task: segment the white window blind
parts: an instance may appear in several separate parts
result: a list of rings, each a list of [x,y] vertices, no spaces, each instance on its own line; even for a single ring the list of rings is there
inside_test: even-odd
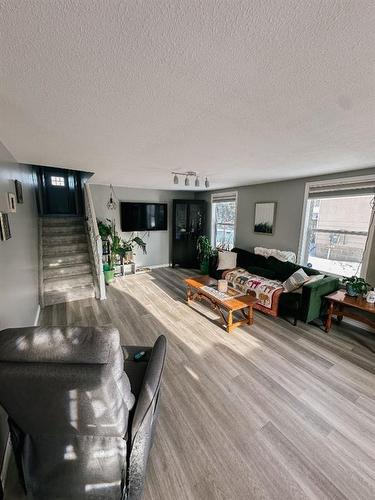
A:
[[[222,193],[212,194],[212,203],[232,202],[237,202],[237,192],[230,192],[228,193]]]
[[[368,180],[366,181],[347,182],[317,185],[313,185],[309,187],[308,197],[311,199],[332,198],[336,197],[340,197],[361,196],[375,194],[375,180]]]
[[[237,192],[223,192],[221,193],[212,194],[211,198],[212,204],[212,241],[214,246],[220,248],[229,250],[233,248],[235,239],[236,216],[237,210]]]
[[[368,256],[368,239],[373,223],[373,207],[375,192],[375,177],[363,177],[312,183],[307,185],[307,197],[305,217],[302,238],[300,262],[324,272],[343,276],[360,275],[365,276]]]

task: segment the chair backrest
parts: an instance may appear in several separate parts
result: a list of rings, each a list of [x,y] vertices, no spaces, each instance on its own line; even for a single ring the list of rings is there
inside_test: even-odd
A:
[[[158,338],[153,348],[143,380],[133,418],[131,425],[130,440],[129,473],[128,493],[127,500],[139,500],[142,496],[148,458],[153,439],[155,425],[158,414],[158,406],[161,380],[166,356],[166,339],[162,334]]]
[[[123,369],[123,357],[118,330],[113,328],[75,327],[9,329],[0,332],[0,403],[9,415],[12,440],[24,480],[27,498],[41,500],[89,499],[99,498],[121,500],[126,479],[126,438],[129,412],[134,402],[128,379]]]

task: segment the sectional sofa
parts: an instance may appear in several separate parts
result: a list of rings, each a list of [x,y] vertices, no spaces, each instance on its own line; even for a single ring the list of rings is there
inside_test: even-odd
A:
[[[307,323],[319,318],[324,312],[324,296],[339,289],[339,279],[335,277],[325,275],[320,280],[305,283],[301,289],[288,293],[278,290],[278,296],[272,309],[268,309],[260,303],[254,307],[271,315],[278,316],[293,317],[296,324],[297,319]],[[241,268],[251,274],[252,276],[259,277],[259,283],[264,279],[282,283],[288,279],[295,271],[302,268],[308,276],[321,275],[322,273],[309,267],[305,267],[289,262],[283,262],[273,257],[266,257],[238,248],[234,248],[231,250],[237,254],[237,267]],[[217,279],[228,277],[232,275],[227,271],[217,270],[217,257],[213,257],[210,262],[209,275]]]

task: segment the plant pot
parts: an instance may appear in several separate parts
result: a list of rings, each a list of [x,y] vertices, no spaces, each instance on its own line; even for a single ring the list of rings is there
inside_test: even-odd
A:
[[[115,273],[115,270],[105,270],[104,273],[105,284],[109,284],[113,281]]]
[[[349,296],[354,297],[358,297],[359,294],[358,293],[350,284],[347,284],[346,287],[346,294]]]
[[[210,260],[206,259],[202,261],[201,260],[200,266],[200,270],[202,274],[207,275],[209,274],[209,261]]]

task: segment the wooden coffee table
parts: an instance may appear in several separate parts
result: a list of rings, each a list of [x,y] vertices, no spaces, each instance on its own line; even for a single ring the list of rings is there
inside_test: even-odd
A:
[[[244,324],[252,325],[254,316],[253,307],[257,301],[256,297],[249,295],[243,295],[232,288],[228,288],[228,294],[234,297],[226,300],[222,300],[204,287],[215,287],[217,291],[217,280],[207,276],[202,276],[184,279],[187,286],[187,300],[188,304],[196,300],[200,301],[205,300],[212,304],[214,310],[218,310],[224,322],[228,334],[235,328]],[[233,322],[233,312],[239,311],[243,314],[244,319]]]
[[[329,333],[332,323],[332,316],[337,316],[339,323],[344,317],[348,317],[366,324],[375,329],[375,305],[368,303],[363,297],[353,297],[346,295],[345,291],[339,290],[325,297],[325,299],[329,302],[328,313],[325,325],[325,331]],[[374,321],[368,314],[373,315]]]

